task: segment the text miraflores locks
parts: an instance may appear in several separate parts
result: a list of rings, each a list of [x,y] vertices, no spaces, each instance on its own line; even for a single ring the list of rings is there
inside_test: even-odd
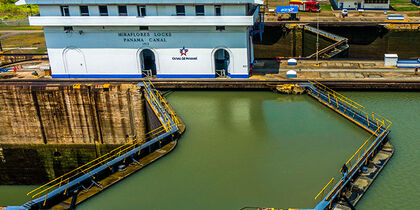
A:
[[[167,42],[166,38],[172,36],[171,32],[119,32],[118,35],[119,37],[123,37],[123,41],[126,42]]]

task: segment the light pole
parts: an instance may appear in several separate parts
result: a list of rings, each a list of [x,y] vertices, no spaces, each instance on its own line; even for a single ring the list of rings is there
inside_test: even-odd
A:
[[[317,16],[317,31],[316,35],[317,33],[316,42],[316,65],[314,66],[319,66],[319,12],[321,11],[318,11]]]

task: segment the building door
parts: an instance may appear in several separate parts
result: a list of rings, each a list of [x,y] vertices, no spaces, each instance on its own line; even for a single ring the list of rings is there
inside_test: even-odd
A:
[[[340,4],[340,9],[344,9],[342,8],[344,7],[342,1]]]
[[[215,53],[214,55],[215,69],[216,78],[221,77],[227,77],[229,74],[228,69],[229,71],[230,57],[229,52],[224,49],[218,49]]]
[[[145,49],[141,51],[140,56],[142,75],[144,77],[151,77],[156,76],[156,70],[155,55],[152,50],[148,49]]]
[[[361,6],[361,2],[358,2],[357,7],[357,9],[361,9],[362,7]]]
[[[66,74],[86,74],[87,72],[85,61],[83,54],[79,49],[67,49],[65,52]]]

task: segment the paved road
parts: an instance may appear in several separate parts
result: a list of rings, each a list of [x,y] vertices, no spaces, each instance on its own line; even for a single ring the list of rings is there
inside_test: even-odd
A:
[[[42,30],[0,30],[0,40],[3,39],[13,36],[20,35],[20,34],[35,33],[41,33],[44,31]]]

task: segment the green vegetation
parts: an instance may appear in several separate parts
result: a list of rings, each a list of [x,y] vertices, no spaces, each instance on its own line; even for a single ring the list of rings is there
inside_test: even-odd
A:
[[[17,6],[14,4],[17,0],[0,0],[0,19],[22,19],[26,18],[28,14],[35,14],[39,13],[39,11],[38,6],[32,5],[27,5]]]
[[[332,6],[329,4],[322,4],[324,5],[320,5],[321,11],[332,11]]]
[[[410,0],[390,0],[390,5],[394,10],[399,11],[420,11],[420,7],[418,7],[411,3]]]
[[[46,46],[45,42],[44,35],[42,32],[36,33],[30,33],[20,34],[13,36],[11,36],[1,40],[3,48],[20,48],[18,47],[26,48],[31,47],[36,48],[40,48],[38,49],[17,49],[7,50],[7,53],[46,53]]]

